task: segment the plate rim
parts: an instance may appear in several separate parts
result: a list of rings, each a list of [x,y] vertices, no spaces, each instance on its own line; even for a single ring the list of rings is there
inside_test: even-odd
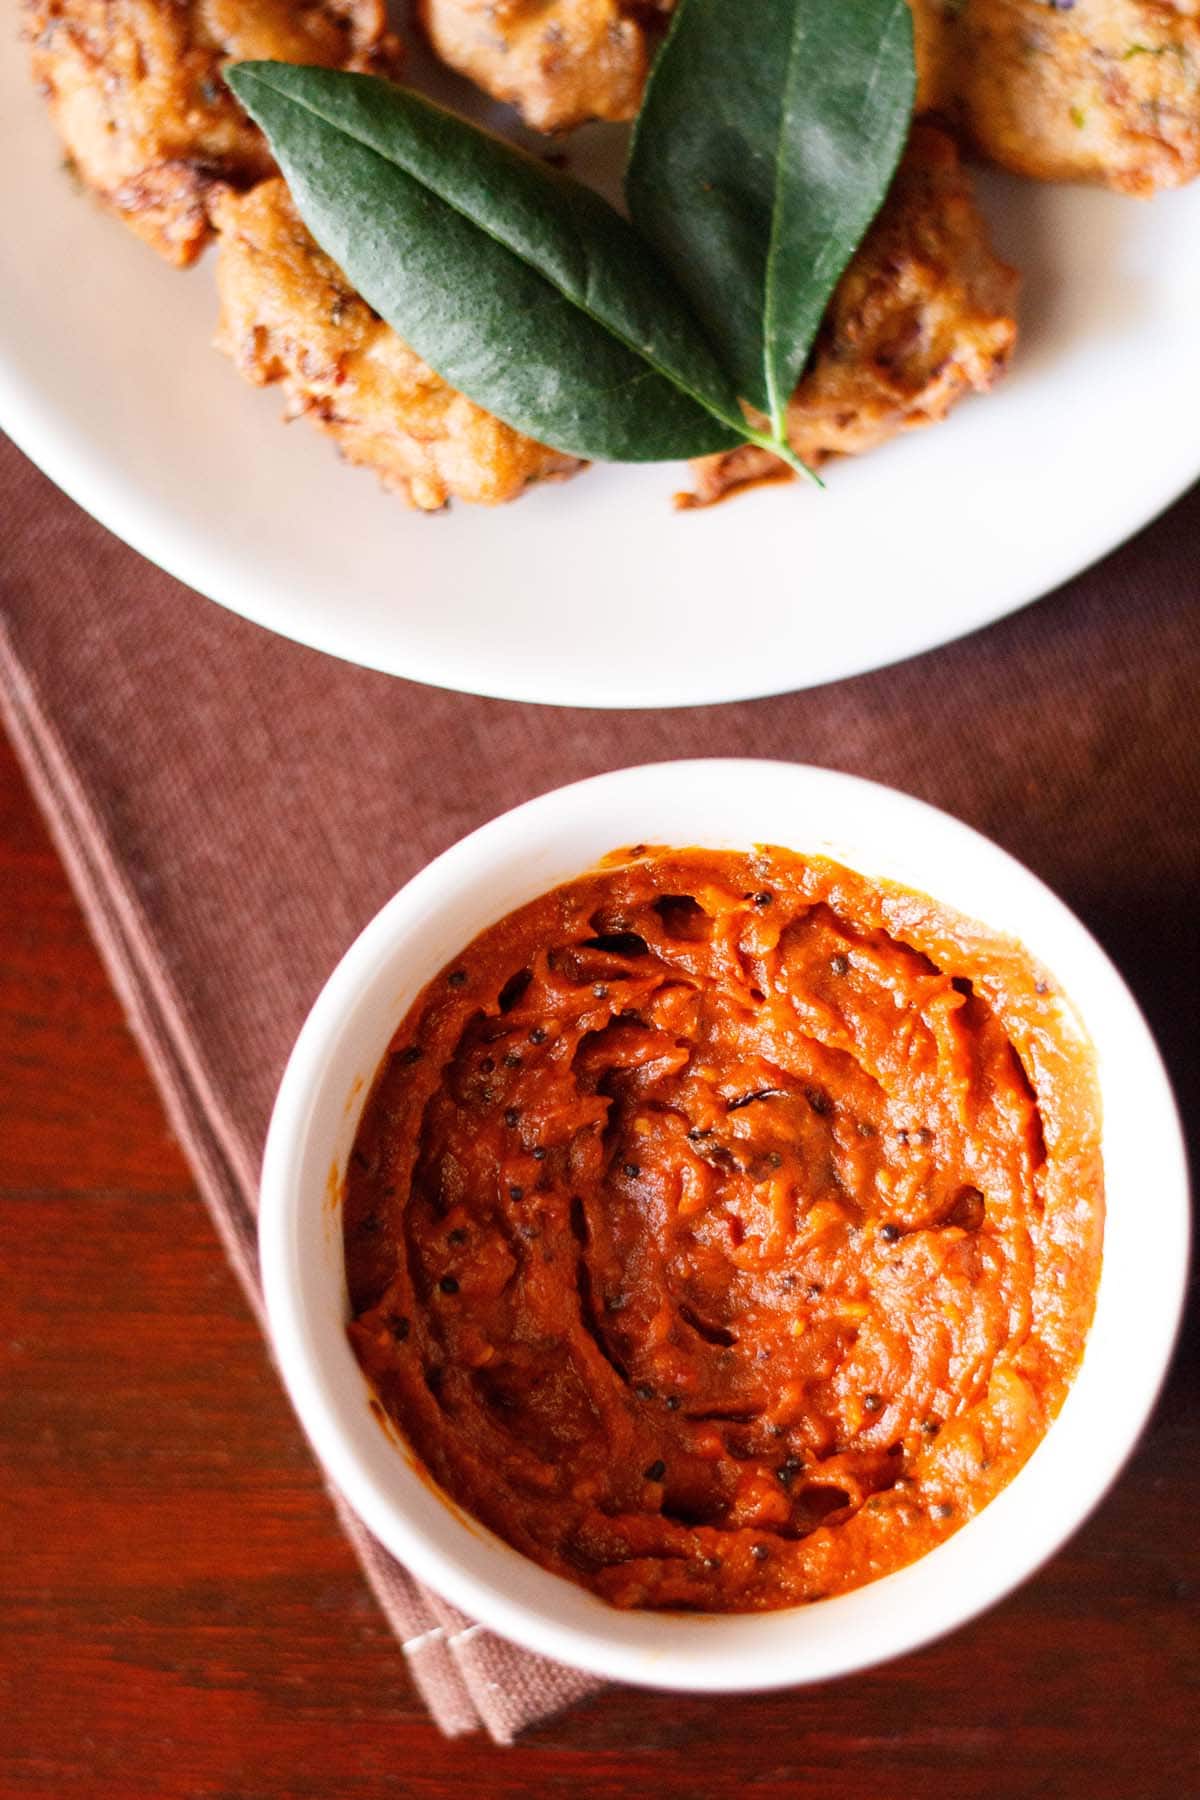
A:
[[[330,633],[280,626],[278,604],[258,605],[257,594],[275,594],[273,584],[252,585],[235,599],[219,575],[206,580],[185,550],[179,555],[170,543],[170,523],[155,517],[158,508],[145,508],[137,491],[105,481],[98,446],[90,440],[71,445],[68,422],[56,423],[36,389],[22,396],[19,372],[15,375],[6,345],[0,341],[0,428],[32,463],[81,510],[137,554],[206,601],[284,639],[354,666],[444,691],[527,705],[570,707],[588,711],[679,710],[763,700],[866,676],[957,642],[1052,596],[1068,583],[1084,575],[1154,523],[1200,480],[1200,445],[1194,468],[1170,468],[1156,487],[1149,511],[1137,508],[1133,520],[1123,517],[1097,540],[1095,551],[1082,565],[1067,552],[1041,591],[1003,606],[984,605],[977,613],[965,612],[960,626],[948,634],[939,628],[918,634],[911,647],[891,650],[865,664],[851,655],[844,668],[810,682],[769,685],[731,693],[719,683],[688,698],[635,699],[614,691],[564,695],[488,681],[482,667],[463,668],[457,673],[431,666],[435,659],[417,654],[417,667],[402,669],[359,644],[346,648],[346,635],[333,623]]]

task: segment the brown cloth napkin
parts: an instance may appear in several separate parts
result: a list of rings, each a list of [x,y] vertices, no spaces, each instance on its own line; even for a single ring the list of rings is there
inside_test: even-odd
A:
[[[1031,864],[1091,923],[1133,979],[1168,1051],[1187,1049],[1185,946],[1194,946],[1199,821],[1200,487],[1133,543],[1047,601],[966,640],[894,668],[806,693],[720,708],[613,714],[519,706],[430,690],[341,664],[262,632],[186,590],[107,535],[0,439],[0,704],[231,1258],[257,1308],[254,1212],[259,1156],[272,1098],[292,1041],[322,981],[357,931],[412,873],[467,830],[532,794],[611,767],[686,755],[749,755],[815,762],[883,779],[960,814]],[[436,1722],[451,1735],[482,1725],[500,1742],[590,1690],[595,1682],[509,1645],[417,1585],[339,1504],[342,1519]],[[689,640],[683,611],[679,654],[720,655],[719,647]],[[738,602],[740,629],[754,630],[752,590]],[[1088,504],[1064,487],[1064,506]]]

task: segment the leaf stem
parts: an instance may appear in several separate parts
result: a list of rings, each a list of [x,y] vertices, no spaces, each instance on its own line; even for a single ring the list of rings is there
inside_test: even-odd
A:
[[[795,472],[807,481],[821,489],[825,489],[825,483],[815,470],[796,454],[784,436],[774,437],[746,429],[745,435],[747,441],[767,450],[781,459]]]

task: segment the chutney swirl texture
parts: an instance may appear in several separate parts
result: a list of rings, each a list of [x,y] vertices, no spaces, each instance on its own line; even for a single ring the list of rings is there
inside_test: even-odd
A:
[[[1103,1216],[1098,1104],[1090,1050],[1051,978],[1021,949],[916,894],[776,849],[740,854],[636,847],[490,927],[427,987],[400,1028],[360,1126],[346,1187],[345,1228],[355,1350],[389,1414],[444,1491],[518,1549],[619,1605],[748,1611],[796,1604],[851,1587],[909,1562],[959,1526],[1017,1472],[1060,1405],[1081,1356],[1098,1280]]]

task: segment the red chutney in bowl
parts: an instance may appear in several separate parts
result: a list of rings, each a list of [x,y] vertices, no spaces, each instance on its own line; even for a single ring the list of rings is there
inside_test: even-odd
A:
[[[426,988],[401,1026],[362,1118],[348,1176],[344,1220],[353,1348],[389,1414],[444,1492],[521,1552],[620,1606],[736,1611],[782,1608],[850,1588],[909,1563],[956,1529],[1016,1474],[1057,1412],[1080,1361],[1098,1284],[1103,1220],[1099,1103],[1090,1048],[1050,977],[1018,946],[914,893],[776,848],[745,854],[636,847],[488,928]]]

